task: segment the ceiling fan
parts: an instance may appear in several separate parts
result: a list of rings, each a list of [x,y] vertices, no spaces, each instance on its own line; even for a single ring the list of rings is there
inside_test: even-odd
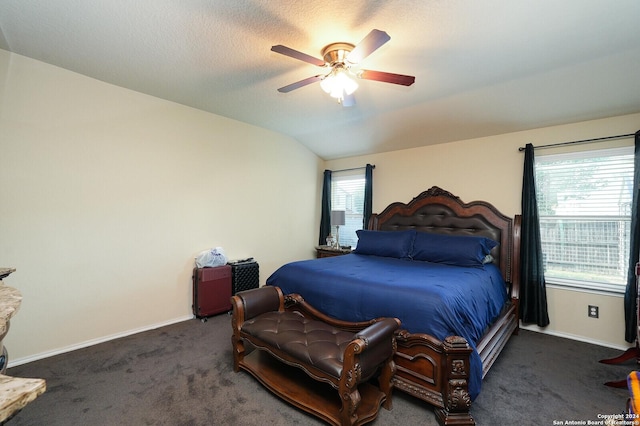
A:
[[[358,45],[342,42],[329,44],[322,49],[322,60],[282,45],[271,46],[272,51],[321,67],[328,69],[327,73],[319,74],[282,87],[277,90],[282,93],[287,93],[291,91],[319,81],[322,89],[336,99],[344,106],[351,106],[355,104],[353,93],[358,87],[357,83],[352,77],[407,86],[411,85],[416,81],[414,76],[405,75],[355,68],[361,61],[390,40],[390,36],[385,32],[374,28]]]

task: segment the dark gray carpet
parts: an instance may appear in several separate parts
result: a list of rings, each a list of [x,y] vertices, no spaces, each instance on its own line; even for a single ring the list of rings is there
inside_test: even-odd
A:
[[[311,416],[281,401],[266,390],[246,372],[234,373],[232,367],[230,316],[219,315],[204,323],[196,319],[8,369],[8,375],[46,378],[48,390],[10,421],[11,425],[252,425],[300,425],[323,424]],[[616,350],[522,330],[519,335],[513,337],[485,379],[482,392],[473,405],[472,413],[478,425],[553,425],[554,420],[599,420],[598,415],[623,413],[628,391],[602,386],[605,381],[623,378],[637,364],[610,366],[597,363],[599,359],[612,357],[620,353]],[[373,425],[437,425],[432,410],[419,401],[400,392],[394,392],[393,411],[382,410]]]

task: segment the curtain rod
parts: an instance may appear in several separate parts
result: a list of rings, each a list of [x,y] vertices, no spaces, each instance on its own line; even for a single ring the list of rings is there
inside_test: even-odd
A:
[[[568,145],[577,144],[589,143],[602,141],[609,140],[621,139],[633,137],[636,135],[632,133],[630,134],[626,134],[597,138],[581,140],[544,145],[533,147],[536,149],[541,149]],[[519,147],[518,151],[523,151],[527,148],[523,147]]]
[[[338,170],[333,170],[331,171],[335,173],[339,172],[343,172],[357,170],[366,169],[366,166],[362,167],[351,168]],[[375,169],[375,165],[372,165],[372,168]]]

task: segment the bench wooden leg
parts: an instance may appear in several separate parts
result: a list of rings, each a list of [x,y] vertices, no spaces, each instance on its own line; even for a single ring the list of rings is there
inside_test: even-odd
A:
[[[238,337],[234,334],[231,338],[232,342],[232,347],[234,366],[234,372],[239,372],[240,368],[240,363],[244,360],[245,352],[245,347],[242,339]]]
[[[385,400],[383,404],[383,407],[388,410],[392,410],[392,392],[393,390],[392,379],[395,373],[396,367],[392,357],[382,366],[381,373],[379,379],[379,384],[380,390],[385,394]]]
[[[357,388],[357,387],[350,392],[346,392],[342,394],[342,399],[341,420],[342,426],[349,426],[354,424],[358,417],[357,414],[357,409],[361,401],[361,397],[360,393]]]

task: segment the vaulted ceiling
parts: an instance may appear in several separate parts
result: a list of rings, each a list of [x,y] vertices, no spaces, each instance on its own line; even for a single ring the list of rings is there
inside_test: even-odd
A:
[[[358,0],[354,1],[268,0],[4,0],[0,2],[0,48],[123,87],[287,134],[325,159],[402,149],[567,123],[640,112],[640,3],[636,0],[482,0]],[[315,83],[287,93],[278,93],[277,88],[323,72],[319,67],[270,51],[272,45],[281,44],[321,59],[321,48],[333,42],[359,43],[373,28],[388,32],[390,40],[363,61],[363,68],[416,76],[416,83],[408,87],[360,79],[354,107],[342,107]]]

